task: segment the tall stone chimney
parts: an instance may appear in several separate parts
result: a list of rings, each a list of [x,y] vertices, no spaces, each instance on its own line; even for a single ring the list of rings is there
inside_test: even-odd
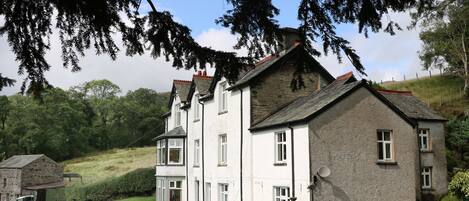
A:
[[[280,46],[281,44],[281,50],[285,50],[288,49],[297,43],[300,42],[300,37],[299,32],[297,29],[289,27],[284,27],[286,28],[281,28],[282,40]]]

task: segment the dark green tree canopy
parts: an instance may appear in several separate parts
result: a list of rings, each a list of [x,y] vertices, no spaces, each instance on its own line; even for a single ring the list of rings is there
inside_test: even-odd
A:
[[[150,0],[147,0],[154,9],[147,14],[141,15],[138,10],[142,0],[0,0],[0,16],[6,20],[0,27],[0,35],[6,36],[19,64],[19,74],[26,74],[26,78],[23,82],[22,90],[37,95],[50,85],[43,74],[51,68],[44,56],[50,48],[49,40],[53,29],[57,30],[61,41],[63,65],[74,71],[80,71],[79,57],[84,55],[85,50],[92,48],[99,54],[106,54],[115,59],[119,50],[112,35],[117,32],[121,34],[126,54],[130,56],[148,51],[156,58],[162,56],[168,60],[173,59],[173,67],[188,69],[205,68],[209,65],[214,67],[232,82],[238,77],[239,71],[261,57],[279,50],[278,45],[282,41],[279,25],[275,18],[282,10],[274,6],[271,0],[227,0],[233,7],[215,21],[225,27],[229,27],[233,33],[241,35],[236,48],[247,47],[249,51],[249,58],[238,57],[235,53],[218,51],[202,46],[195,42],[188,27],[174,21],[171,13],[158,11]],[[323,50],[326,54],[331,50],[341,62],[343,54],[347,57],[359,72],[366,74],[359,57],[349,43],[335,32],[335,25],[342,23],[358,23],[359,31],[367,35],[369,30],[376,32],[382,30],[394,34],[394,30],[401,28],[392,20],[386,25],[382,25],[381,18],[391,12],[403,12],[417,8],[418,13],[426,9],[431,9],[437,0],[403,0],[399,1],[365,0],[326,1],[310,0],[302,0],[299,5],[298,18],[301,22],[299,29],[304,46],[311,55],[320,55],[320,51],[313,47],[313,42],[322,42]],[[13,80],[0,76],[0,86],[13,85]]]

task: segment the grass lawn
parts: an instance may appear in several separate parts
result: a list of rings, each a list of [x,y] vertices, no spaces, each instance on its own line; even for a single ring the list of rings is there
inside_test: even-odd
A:
[[[96,153],[91,155],[70,160],[62,162],[65,172],[73,172],[82,175],[84,184],[94,183],[95,182],[112,177],[116,177],[121,176],[133,170],[140,168],[153,167],[156,163],[155,147],[144,147],[146,148],[117,149]]]
[[[136,197],[128,198],[120,200],[117,201],[155,201],[155,196],[151,196],[149,197]]]
[[[381,85],[387,89],[396,90],[403,90],[410,91],[422,101],[428,104],[433,108],[438,111],[446,117],[450,117],[464,113],[464,110],[469,109],[469,100],[462,97],[461,95],[464,84],[464,80],[458,76],[447,75],[439,76],[427,77],[405,81],[393,82],[389,82]]]
[[[447,195],[440,200],[442,201],[461,201],[459,199],[455,197],[450,194]]]

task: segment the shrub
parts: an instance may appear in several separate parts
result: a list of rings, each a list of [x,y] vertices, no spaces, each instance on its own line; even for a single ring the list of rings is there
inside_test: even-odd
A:
[[[460,199],[468,199],[469,197],[469,171],[461,171],[454,175],[449,185],[449,190],[451,193],[452,194]]]
[[[74,186],[67,189],[67,200],[86,201],[102,201],[113,200],[113,198],[128,197],[138,195],[149,195],[153,194],[156,186],[155,176],[154,178],[155,168],[141,168],[128,173],[120,177],[112,178],[96,183],[87,185],[79,186]]]

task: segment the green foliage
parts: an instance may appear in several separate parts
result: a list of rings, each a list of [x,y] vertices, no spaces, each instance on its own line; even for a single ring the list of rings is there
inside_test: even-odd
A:
[[[153,201],[155,200],[155,196],[150,196],[148,197],[136,197],[128,198],[120,200],[117,201]]]
[[[469,197],[469,171],[461,171],[454,175],[450,183],[449,184],[449,190],[451,193],[453,195],[460,199],[468,199]]]
[[[447,2],[448,6],[439,9],[437,14],[427,16],[423,24],[424,31],[420,32],[420,37],[423,43],[423,47],[419,57],[423,63],[425,69],[435,68],[444,70],[460,76],[466,79],[465,90],[466,96],[469,96],[469,28],[469,1],[455,1],[451,3]]]
[[[446,144],[449,149],[453,150],[449,162],[453,162],[456,161],[455,167],[464,168],[469,167],[468,158],[467,154],[469,151],[469,118],[461,119],[454,118],[450,120],[447,124],[448,133],[446,139]],[[450,165],[452,163],[448,163],[448,168],[453,169]]]
[[[59,33],[62,51],[63,65],[74,71],[80,71],[79,56],[84,56],[87,49],[94,48],[97,54],[106,54],[115,60],[119,49],[112,34],[119,33],[127,55],[132,56],[137,54],[142,55],[146,49],[154,58],[163,57],[173,60],[173,66],[179,69],[203,69],[210,65],[216,67],[219,74],[234,82],[243,68],[253,63],[253,58],[239,58],[235,53],[219,51],[199,45],[192,36],[189,28],[175,21],[169,11],[160,12],[152,5],[152,11],[145,16],[138,12],[141,0],[122,0],[118,1],[100,0],[72,1],[37,0],[0,0],[0,16],[6,21],[0,30],[0,35],[6,35],[10,46],[19,64],[19,74],[27,74],[21,90],[31,92],[36,97],[50,85],[44,75],[51,67],[45,58],[46,52],[50,50],[49,40],[53,32]],[[367,35],[368,31],[377,32],[381,30],[393,34],[401,27],[391,20],[385,25],[381,19],[391,12],[405,12],[416,9],[420,14],[422,10],[431,9],[436,0],[421,1],[415,0],[388,1],[362,0],[328,1],[303,0],[299,3],[297,17],[300,21],[300,35],[305,48],[309,54],[319,55],[320,51],[313,47],[314,42],[321,41],[325,54],[332,51],[340,62],[345,54],[358,71],[365,74],[360,58],[347,40],[336,33],[336,25],[344,23],[357,23],[359,32]],[[279,24],[275,19],[281,12],[270,0],[255,1],[241,0],[227,0],[232,7],[217,22],[223,26],[230,28],[232,33],[241,35],[236,48],[246,47],[251,55],[256,59],[278,50],[277,46],[283,39],[280,34]],[[13,80],[0,76],[0,86],[11,85]],[[305,73],[301,65],[296,73]],[[151,0],[147,0],[148,4],[153,5]],[[298,82],[302,77],[295,76]]]
[[[0,157],[7,157],[17,154],[45,154],[56,160],[64,160],[76,157],[95,150],[104,150],[119,147],[152,145],[151,138],[164,131],[164,125],[161,116],[166,110],[167,97],[160,95],[151,89],[140,89],[136,91],[131,91],[125,96],[116,96],[120,91],[118,86],[107,80],[95,80],[73,88],[67,91],[57,88],[45,90],[41,95],[42,99],[37,101],[31,96],[14,95],[9,97],[0,97]]]
[[[96,183],[87,185],[79,186],[75,186],[66,189],[66,195],[70,200],[85,201],[104,201],[111,200],[115,198],[124,197],[129,197],[137,195],[150,195],[154,192],[156,184],[154,177],[155,169],[153,168],[142,168],[131,172],[120,177],[112,178]]]

